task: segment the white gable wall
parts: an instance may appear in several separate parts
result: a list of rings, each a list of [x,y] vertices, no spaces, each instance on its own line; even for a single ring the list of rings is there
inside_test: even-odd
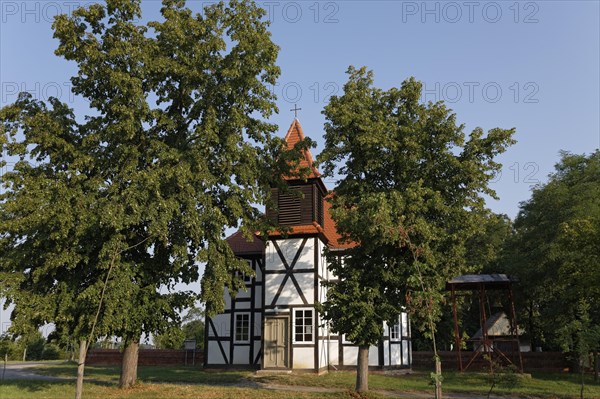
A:
[[[207,324],[207,336],[209,341],[206,348],[207,365],[223,366],[244,365],[259,367],[261,363],[260,351],[262,343],[262,326],[266,317],[287,316],[289,336],[289,365],[292,369],[313,370],[325,370],[330,366],[340,367],[355,366],[358,352],[358,348],[343,340],[337,333],[331,331],[314,306],[316,302],[325,302],[328,290],[320,284],[334,277],[327,268],[326,259],[323,253],[326,245],[317,237],[294,237],[267,242],[264,259],[253,263],[257,276],[247,286],[247,292],[240,291],[234,302],[226,293],[225,300],[227,312],[211,319],[212,326]],[[391,328],[384,326],[384,336],[380,346],[372,346],[369,351],[369,366],[391,366],[410,367],[410,327],[406,313],[399,317],[400,337],[391,338]],[[313,338],[311,342],[295,342],[294,327],[294,309],[313,309]],[[251,338],[245,342],[235,342],[235,316],[242,313],[251,315]]]

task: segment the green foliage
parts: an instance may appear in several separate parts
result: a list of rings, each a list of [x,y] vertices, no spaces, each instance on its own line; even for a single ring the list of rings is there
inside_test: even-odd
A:
[[[506,215],[496,214],[486,209],[480,216],[480,228],[465,242],[465,260],[467,273],[497,273],[502,269],[501,263],[505,246],[513,234],[512,222]],[[461,343],[463,349],[465,349],[469,338],[469,334],[473,334],[480,328],[478,294],[474,293],[467,296],[457,296],[457,312],[460,329],[463,333]],[[455,346],[453,311],[451,299],[442,304],[440,320],[436,324],[437,332],[436,336],[438,347],[444,350],[450,350],[451,345]],[[426,338],[416,329],[412,336],[413,350],[432,350],[431,341]],[[503,304],[506,313],[510,314],[505,293],[490,292],[487,295],[491,303],[498,301]]]
[[[12,352],[13,343],[9,336],[7,334],[4,334],[0,335],[0,361],[4,361],[6,355],[8,355]]]
[[[161,334],[154,337],[154,342],[155,346],[159,349],[183,349],[183,343],[186,338],[182,329],[178,326],[174,326],[165,332]]]
[[[79,71],[71,80],[74,93],[88,102],[93,112],[84,118],[76,118],[71,108],[52,97],[46,104],[22,93],[15,103],[0,109],[0,144],[9,156],[19,159],[12,171],[1,177],[4,193],[0,195],[0,294],[16,305],[13,314],[13,332],[20,334],[45,323],[53,321],[62,340],[87,338],[95,325],[95,336],[120,336],[126,342],[139,339],[142,333],[160,333],[179,323],[178,311],[193,304],[195,293],[174,291],[175,285],[199,280],[198,262],[206,262],[201,297],[211,315],[222,310],[225,286],[235,293],[243,284],[234,271],[252,274],[246,263],[236,258],[225,241],[225,229],[240,226],[246,234],[270,228],[255,204],[269,202],[270,187],[285,185],[280,176],[291,175],[303,144],[293,151],[286,151],[281,140],[273,136],[276,126],[263,122],[277,109],[270,88],[280,73],[275,63],[278,48],[271,40],[263,10],[248,0],[207,5],[202,14],[193,15],[182,0],[163,0],[162,20],[140,25],[140,0],[112,0],[76,9],[71,15],[58,15],[52,27],[58,43],[56,54],[75,64]]]
[[[26,360],[50,360],[60,358],[61,352],[58,346],[46,342],[46,341],[39,332],[37,332],[28,336],[22,336],[15,339],[6,333],[0,336],[0,360],[4,360],[4,356],[7,355],[9,360],[23,361],[23,354],[26,353]]]
[[[193,320],[183,325],[182,328],[186,340],[195,340],[196,342],[197,348],[202,349],[204,348],[204,341],[205,327],[204,323],[200,320]]]
[[[203,309],[196,307],[191,307],[183,318],[183,323],[180,327],[176,326],[167,331],[166,333],[158,335],[154,337],[154,342],[157,347],[163,349],[183,349],[184,345],[184,340],[196,340],[196,347],[202,349],[204,346],[204,340],[205,326],[203,321],[204,315]]]
[[[60,348],[58,345],[52,343],[48,343],[44,345],[43,350],[41,357],[41,360],[58,360],[62,358],[63,358],[64,353]]]
[[[333,96],[323,112],[326,118],[325,148],[318,158],[326,175],[340,177],[332,201],[331,215],[344,239],[358,243],[358,247],[348,250],[344,262],[333,262],[331,269],[340,281],[329,285],[327,301],[322,307],[335,330],[347,334],[348,339],[356,344],[376,344],[382,335],[383,321],[392,321],[404,306],[408,306],[415,327],[431,335],[430,323],[439,320],[445,280],[470,270],[465,258],[465,242],[481,229],[481,217],[484,207],[483,194],[495,196],[488,183],[500,166],[493,158],[512,144],[513,129],[492,129],[486,135],[481,128],[475,129],[466,140],[462,125],[457,125],[455,116],[442,102],[420,104],[422,85],[411,77],[399,87],[385,91],[373,87],[373,74],[365,68],[348,70],[349,77],[342,96]]]
[[[45,339],[40,336],[39,338],[30,341],[26,343],[27,353],[26,360],[42,360],[43,354],[45,347]]]
[[[487,210],[481,217],[482,228],[478,231],[470,238],[466,242],[466,261],[471,271],[479,273],[496,273],[499,267],[505,246],[513,233],[513,223],[507,215],[494,213]]]
[[[521,301],[524,312],[521,316],[532,339],[533,345],[574,353],[576,358],[587,355],[588,350],[600,348],[600,310],[597,305],[600,301],[600,207],[600,151],[596,151],[588,156],[571,154],[563,152],[561,158],[547,184],[534,187],[531,199],[523,203],[515,223],[515,237],[508,243],[504,263],[505,270],[520,277],[517,296]]]

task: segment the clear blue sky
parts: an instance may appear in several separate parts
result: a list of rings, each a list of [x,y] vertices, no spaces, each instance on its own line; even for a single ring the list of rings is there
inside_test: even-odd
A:
[[[477,1],[438,2],[434,1],[272,1],[258,2],[268,11],[274,40],[281,48],[279,59],[282,74],[279,85],[274,88],[281,113],[273,119],[284,135],[294,115],[289,110],[296,103],[303,109],[298,113],[305,133],[318,142],[317,154],[321,147],[324,119],[321,112],[329,94],[340,93],[348,65],[365,66],[375,71],[376,85],[385,88],[399,85],[410,75],[425,83],[425,100],[447,100],[469,132],[473,128],[516,127],[518,143],[502,156],[503,170],[494,185],[501,201],[490,201],[489,205],[494,211],[516,216],[519,202],[528,199],[531,184],[544,181],[558,159],[559,150],[589,153],[600,146],[600,33],[599,29],[600,11],[598,1],[481,2]],[[0,0],[0,7],[0,106],[15,101],[17,91],[25,89],[43,98],[58,94],[82,113],[86,110],[69,92],[69,77],[75,73],[75,65],[55,56],[56,41],[52,39],[51,20],[58,12],[70,12],[76,4],[89,3],[65,0],[26,1]],[[160,1],[143,0],[144,21],[159,18]],[[198,12],[207,1],[188,1],[190,7]]]
[[[531,186],[537,182],[544,182],[558,160],[559,150],[588,154],[600,146],[600,9],[598,1],[456,1],[272,1],[258,2],[269,11],[273,39],[281,48],[278,64],[283,68],[280,83],[275,87],[280,113],[273,118],[284,135],[294,116],[289,110],[296,103],[303,109],[298,113],[305,133],[319,143],[315,155],[321,150],[324,119],[321,112],[329,94],[340,94],[348,65],[365,66],[375,71],[376,85],[385,89],[398,85],[410,75],[425,83],[426,93],[425,100],[447,100],[468,132],[478,125],[486,130],[495,127],[516,128],[518,143],[502,156],[503,171],[493,186],[500,197],[500,201],[489,201],[488,205],[494,211],[516,216],[519,202],[529,198]],[[70,12],[75,4],[88,4],[79,0],[16,1],[0,0],[0,107],[13,102],[19,89],[31,91],[38,97],[58,96],[82,113],[85,106],[68,92],[70,76],[76,73],[74,65],[53,55],[57,43],[52,37],[51,20],[59,12]],[[144,21],[159,18],[160,1],[143,0]],[[199,12],[205,1],[187,1],[191,8]]]

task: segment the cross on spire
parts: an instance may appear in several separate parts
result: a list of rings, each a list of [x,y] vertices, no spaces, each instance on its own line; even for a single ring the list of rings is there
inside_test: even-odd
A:
[[[295,118],[297,118],[297,111],[302,110],[302,108],[298,108],[297,105],[296,103],[293,109],[290,109],[291,112],[292,110],[295,114]]]

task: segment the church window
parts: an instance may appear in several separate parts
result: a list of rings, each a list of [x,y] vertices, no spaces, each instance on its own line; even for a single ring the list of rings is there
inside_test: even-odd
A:
[[[235,323],[235,342],[248,342],[250,338],[250,315],[246,313],[247,314],[236,314]]]
[[[313,342],[314,335],[313,314],[313,309],[294,309],[294,342]]]

